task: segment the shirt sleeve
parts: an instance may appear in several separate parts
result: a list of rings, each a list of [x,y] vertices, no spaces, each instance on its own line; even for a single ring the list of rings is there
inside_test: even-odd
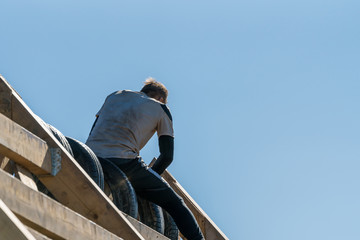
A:
[[[152,167],[152,169],[156,172],[161,175],[165,170],[172,162],[173,161],[174,147],[174,138],[170,136],[162,136],[160,137],[159,138],[159,145],[160,155],[157,159]]]
[[[158,123],[157,129],[157,133],[158,137],[166,135],[167,136],[169,136],[174,137],[174,133],[173,126],[172,118],[169,110],[166,105],[161,105],[164,111],[161,118]]]
[[[95,116],[98,117],[99,117],[99,116],[101,112],[104,107],[105,104],[109,97],[113,95],[118,92],[120,91],[116,91],[107,96],[102,106],[98,112],[97,112]]]

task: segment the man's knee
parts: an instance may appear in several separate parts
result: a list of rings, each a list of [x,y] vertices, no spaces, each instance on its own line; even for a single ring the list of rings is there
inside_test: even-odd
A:
[[[185,206],[186,206],[184,201],[180,196],[175,193],[170,193],[172,194],[169,194],[165,197],[163,199],[163,208],[172,208],[179,209]]]

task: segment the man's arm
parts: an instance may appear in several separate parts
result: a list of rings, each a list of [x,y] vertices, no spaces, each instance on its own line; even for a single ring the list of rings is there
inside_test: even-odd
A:
[[[161,175],[165,170],[171,163],[173,161],[174,145],[174,137],[165,135],[163,135],[159,137],[159,147],[160,155],[152,167],[152,169],[156,172]]]

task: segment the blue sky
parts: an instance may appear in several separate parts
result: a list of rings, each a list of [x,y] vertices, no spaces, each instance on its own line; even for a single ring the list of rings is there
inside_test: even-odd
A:
[[[359,188],[360,130],[359,125],[360,59],[360,1],[330,1],[320,0],[310,1],[257,0],[231,1],[109,1],[34,1],[2,0],[0,4],[0,72],[19,93],[34,112],[68,136],[85,141],[97,111],[108,94],[116,90],[126,89],[139,90],[145,78],[151,76],[164,83],[170,89],[169,104],[174,119],[175,135],[175,159],[169,170],[231,240],[331,240],[360,238],[360,195]],[[158,155],[156,139],[152,139],[141,154],[147,162]]]

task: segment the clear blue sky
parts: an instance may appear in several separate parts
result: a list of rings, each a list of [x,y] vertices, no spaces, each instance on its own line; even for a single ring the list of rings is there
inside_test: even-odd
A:
[[[20,94],[34,112],[68,136],[85,141],[97,111],[108,94],[116,90],[126,89],[139,90],[146,77],[151,76],[164,83],[170,89],[169,104],[174,119],[175,133],[175,159],[169,170],[231,240],[360,240],[360,126],[359,94],[360,90],[360,2],[356,0],[310,0],[170,1],[123,1],[117,0],[89,1],[39,1],[1,0],[0,5],[0,72]],[[157,143],[154,138],[141,154],[147,162],[158,155]]]

